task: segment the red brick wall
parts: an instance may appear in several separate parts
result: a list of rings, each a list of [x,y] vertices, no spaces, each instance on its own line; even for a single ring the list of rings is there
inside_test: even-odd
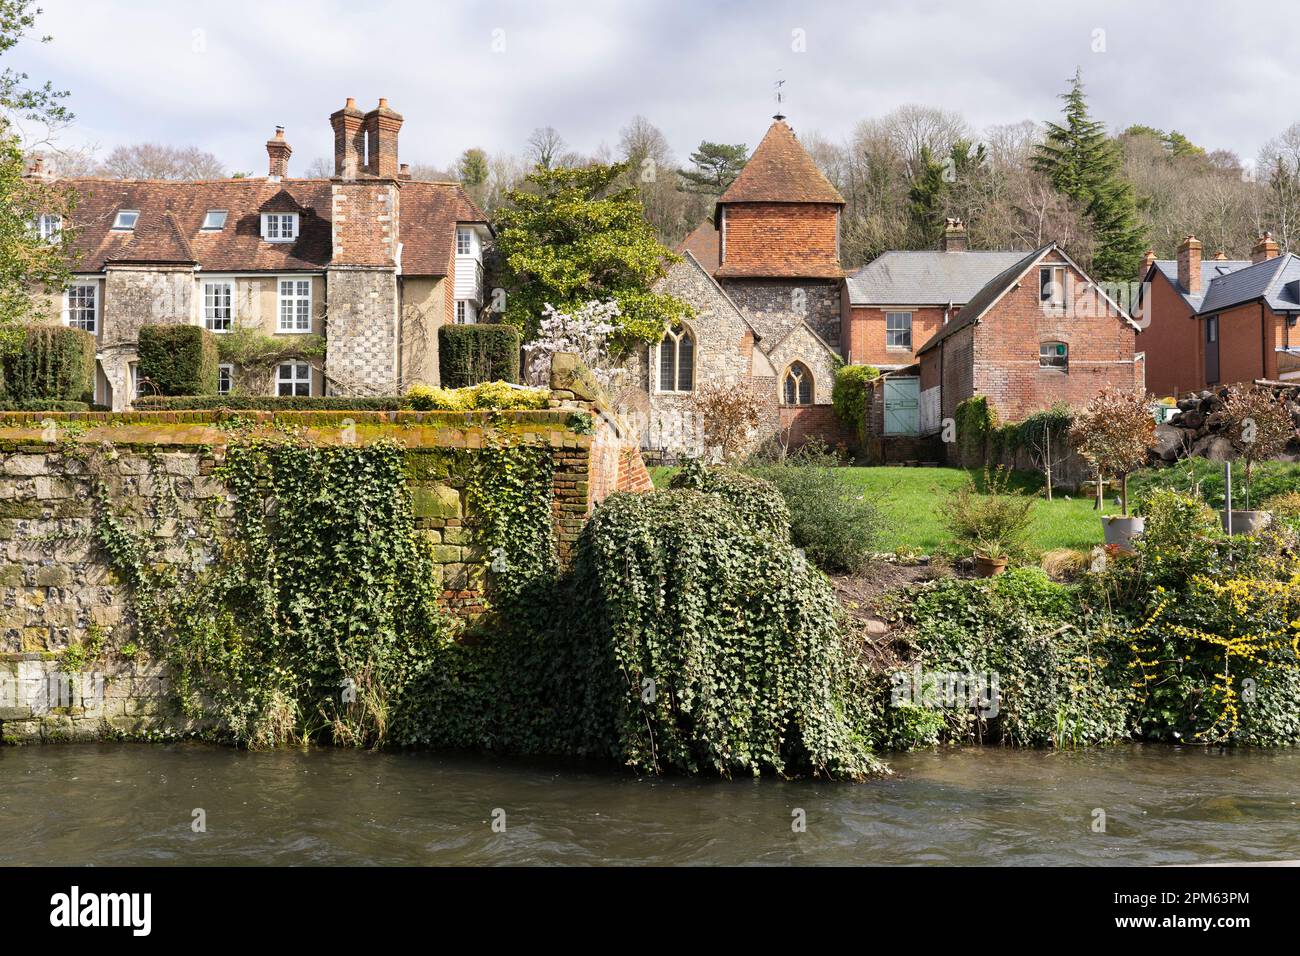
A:
[[[1132,325],[1120,318],[1113,308],[1098,297],[1091,308],[1073,306],[1062,312],[1047,312],[1040,305],[1037,266],[1023,280],[992,307],[974,331],[974,390],[986,396],[1002,422],[1018,421],[1059,401],[1074,405],[1084,404],[1106,386],[1131,389],[1136,385],[1134,364],[1136,333]],[[1065,342],[1069,347],[1069,371],[1064,373],[1039,367],[1039,345],[1047,341]],[[1072,270],[1072,283],[1081,284],[1087,280]],[[945,416],[948,412],[950,395],[944,394]],[[947,361],[955,357],[950,350]]]
[[[939,307],[916,309],[888,309],[875,307],[851,306],[848,324],[849,360],[853,364],[886,365],[908,365],[916,360],[915,351],[921,347],[942,327],[945,310]],[[912,315],[912,352],[886,347],[886,311],[910,311]]]
[[[1280,322],[1261,302],[1251,302],[1221,313],[1219,317],[1219,338],[1220,384],[1248,382],[1260,377],[1275,379],[1277,374],[1277,361],[1274,349],[1278,338],[1277,324],[1285,325],[1284,320]],[[1205,318],[1195,323],[1203,344]]]
[[[817,436],[831,446],[856,446],[857,438],[849,428],[845,427],[835,415],[832,405],[819,405],[797,406],[781,405],[780,410],[780,424],[782,436],[790,449],[798,448],[810,437]]]
[[[739,269],[753,275],[789,276],[820,275],[839,268],[837,249],[837,206],[828,204],[763,203],[727,204],[724,259],[722,267],[724,271]]]
[[[332,191],[332,265],[395,266],[398,227],[398,191],[392,184],[360,181],[356,182],[334,183]]]
[[[1177,290],[1162,273],[1157,272],[1144,296],[1144,308],[1151,321],[1137,336],[1136,348],[1146,354],[1148,390],[1157,397],[1176,396],[1204,387],[1204,373],[1202,345],[1203,326],[1192,317],[1192,311]]]

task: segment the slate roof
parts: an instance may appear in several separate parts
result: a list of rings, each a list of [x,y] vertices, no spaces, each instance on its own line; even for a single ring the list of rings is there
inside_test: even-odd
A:
[[[773,123],[738,176],[718,200],[718,204],[749,202],[812,203],[845,205],[844,199],[822,173],[812,158],[799,142],[790,126],[778,118]]]
[[[69,218],[74,234],[71,266],[73,273],[99,273],[111,262],[196,264],[206,272],[321,271],[332,258],[330,179],[285,179],[279,182],[258,178],[195,181],[87,179],[68,180],[81,197]],[[446,276],[452,255],[456,222],[486,223],[486,218],[457,183],[401,181],[399,205],[404,274]],[[300,217],[299,237],[292,243],[268,243],[261,238],[261,212],[298,210]],[[118,210],[138,210],[140,214],[134,230],[112,230]],[[208,210],[226,210],[228,219],[222,230],[202,230],[203,220]]]
[[[1250,268],[1253,264],[1248,260],[1227,260],[1203,259],[1201,265],[1201,293],[1190,294],[1179,285],[1176,260],[1156,260],[1153,265],[1165,276],[1186,302],[1194,311],[1199,309],[1205,293],[1216,279],[1234,272]]]
[[[1007,252],[978,251],[956,252],[932,251],[892,251],[884,253],[849,276],[847,282],[851,305],[941,305],[967,303],[998,274],[1023,259],[1026,253],[1022,250]]]

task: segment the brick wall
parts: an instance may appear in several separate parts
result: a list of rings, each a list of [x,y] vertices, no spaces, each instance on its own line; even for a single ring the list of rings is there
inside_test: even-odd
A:
[[[1221,313],[1219,317],[1219,340],[1220,384],[1248,382],[1258,378],[1277,379],[1277,359],[1275,350],[1278,334],[1277,324],[1284,326],[1262,302],[1249,302]],[[1202,355],[1204,351],[1205,317],[1194,323],[1201,341]]]
[[[850,306],[847,331],[848,361],[854,364],[866,364],[876,366],[903,366],[916,361],[916,350],[923,346],[943,325],[945,310],[940,307],[908,309]],[[908,311],[912,313],[912,350],[891,349],[886,346],[886,311]]]
[[[1146,353],[1148,390],[1157,397],[1178,396],[1204,387],[1203,323],[1192,317],[1192,310],[1169,280],[1158,269],[1155,277],[1144,292],[1144,311],[1151,321],[1137,336],[1136,348]]]
[[[842,423],[834,413],[833,407],[829,405],[795,406],[782,405],[780,409],[780,425],[783,439],[790,450],[796,449],[812,437],[818,437],[833,447],[851,448],[857,446],[858,440],[853,431]]]
[[[1105,387],[1132,389],[1138,382],[1135,372],[1136,331],[1100,299],[1098,308],[1070,308],[1059,312],[1043,310],[1040,303],[1037,271],[1032,269],[1025,279],[994,305],[974,329],[974,391],[985,396],[1002,422],[1014,422],[1059,401],[1074,405],[1084,404]],[[1039,350],[1040,342],[1065,342],[1069,348],[1069,370],[1065,373],[1040,367]],[[1076,283],[1087,281],[1075,271],[1071,280]],[[945,416],[950,397],[944,395]],[[944,361],[949,363],[954,356],[950,351]]]
[[[726,206],[725,223],[725,247],[721,269],[723,273],[742,271],[746,275],[785,276],[826,275],[839,269],[837,234],[838,226],[838,206],[829,204],[787,203],[733,203]]]

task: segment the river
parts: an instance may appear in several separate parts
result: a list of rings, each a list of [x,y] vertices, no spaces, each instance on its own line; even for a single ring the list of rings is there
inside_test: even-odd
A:
[[[0,864],[117,865],[144,864],[858,864],[1164,864],[1273,861],[1300,858],[1300,751],[1227,751],[1140,745],[1059,753],[991,748],[892,755],[893,776],[863,784],[638,778],[610,767],[486,756],[314,749],[250,753],[217,746],[183,743],[55,745],[0,749]],[[1105,812],[1105,832],[1094,831],[1097,809]],[[795,833],[800,811],[807,828]]]

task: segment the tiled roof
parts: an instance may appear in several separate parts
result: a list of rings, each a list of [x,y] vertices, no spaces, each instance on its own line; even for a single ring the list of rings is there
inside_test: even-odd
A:
[[[800,250],[791,249],[779,257],[770,254],[760,261],[752,262],[729,260],[715,270],[714,275],[721,278],[785,278],[840,279],[844,277],[844,271],[836,262],[812,258]]]
[[[999,252],[987,251],[947,252],[941,251],[891,251],[885,253],[847,277],[850,305],[961,305],[967,303],[994,277],[1026,256],[1024,251]]]
[[[675,250],[678,254],[691,253],[700,265],[711,275],[716,271],[720,263],[720,233],[710,218],[701,223],[684,239],[679,243]]]
[[[719,200],[719,204],[746,202],[775,202],[844,204],[844,199],[818,168],[810,155],[799,143],[792,129],[782,120],[777,119],[772,125],[740,173]]]
[[[71,268],[76,273],[102,272],[106,262],[154,262],[195,263],[206,272],[316,271],[328,266],[331,256],[331,181],[327,179],[287,179],[277,182],[256,178],[201,181],[70,179],[81,199],[69,219],[74,231]],[[457,183],[403,181],[399,183],[400,240],[403,245],[403,271],[409,275],[447,275],[457,222],[486,222],[486,218]],[[270,243],[261,239],[261,212],[292,211],[300,212],[299,237],[291,243]],[[133,231],[111,229],[118,210],[139,210],[140,216]],[[226,210],[226,224],[221,230],[202,230],[203,219],[209,210]]]
[[[1003,293],[1018,281],[1029,268],[1049,251],[1055,247],[1055,243],[1049,243],[1023,256],[989,281],[974,295],[954,318],[946,324],[919,349],[917,354],[928,351],[941,341],[962,328],[974,324]]]

